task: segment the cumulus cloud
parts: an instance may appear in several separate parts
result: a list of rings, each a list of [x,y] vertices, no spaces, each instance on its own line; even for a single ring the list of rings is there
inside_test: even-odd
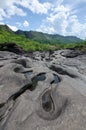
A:
[[[10,29],[11,28],[13,31],[17,31],[18,29],[16,26],[8,25]]]
[[[21,8],[22,7],[24,7],[28,9],[34,13],[40,14],[38,13],[45,14],[46,14],[51,7],[52,4],[51,4],[48,2],[41,3],[37,0],[21,0],[23,1],[19,0],[15,1],[17,0],[3,0],[1,1],[0,2],[0,9],[2,9],[2,13],[0,13],[0,18],[3,19],[3,13],[6,18],[8,16],[9,17],[13,15],[26,16],[26,12],[23,12],[25,11]],[[19,6],[19,5],[22,6],[20,7]]]
[[[0,9],[0,20],[1,22],[4,18],[8,18],[8,16],[5,11],[1,8]]]
[[[68,21],[68,25],[66,29],[66,34],[72,35],[70,34],[75,35],[84,39],[85,37],[86,39],[86,23],[82,24],[84,23],[80,23],[80,21],[79,21],[77,16],[75,15],[74,15],[70,17]]]
[[[41,26],[40,26],[38,30],[50,33],[58,33],[62,34],[65,33],[65,29],[66,29],[68,22],[67,24],[67,19],[69,15],[71,10],[69,10],[71,9],[62,5],[61,6],[59,5],[58,7],[54,8],[53,12],[51,13],[47,16],[45,22],[44,20]]]
[[[28,27],[29,26],[29,22],[25,20],[23,24],[24,27]]]
[[[37,0],[26,0],[28,1],[22,0],[23,1],[18,0],[16,3],[30,10],[34,13],[41,14],[39,13],[44,14],[46,14],[51,7],[53,5],[48,2],[41,3]]]
[[[13,15],[24,16],[26,16],[26,13],[21,9],[15,6],[11,6],[10,8],[6,10],[6,14],[7,13],[9,17]]]
[[[80,19],[79,19],[77,14],[78,10],[78,8],[73,9],[70,5],[71,4],[67,5],[69,4],[63,4],[63,1],[60,2],[62,3],[57,5],[59,6],[54,5],[54,6],[51,13],[47,16],[45,20],[43,20],[42,24],[40,26],[37,30],[38,30],[49,33],[57,33],[63,35],[73,35],[77,36],[81,38],[86,38],[86,22],[82,23],[81,23]],[[75,4],[78,3],[76,4],[80,3],[80,1],[78,2],[79,1],[75,2]],[[69,1],[73,2],[71,0]]]
[[[49,9],[51,8],[52,4],[48,2],[40,3],[39,0],[25,0],[27,1],[23,0],[2,0],[4,1],[0,1],[0,21],[2,21],[6,18],[9,18],[15,15],[20,16],[26,16],[27,15],[27,11],[26,13],[25,10],[21,7],[23,7],[34,13],[39,14],[47,14]]]
[[[44,2],[39,2],[42,0],[2,0],[4,1],[0,1],[0,22],[2,22],[6,19],[4,18],[9,18],[15,15],[20,16],[26,16],[27,14],[27,12],[25,11],[30,11],[35,14],[39,15],[40,14],[44,14],[45,18],[42,22],[38,29],[36,30],[49,33],[57,33],[63,35],[75,35],[82,38],[86,38],[86,16],[84,16],[83,12],[86,12],[85,3],[86,5],[86,0],[74,0],[76,1],[68,0],[54,0],[56,1],[48,0],[44,0]],[[20,23],[18,22],[14,24],[19,27],[27,27],[29,26],[29,22],[25,20],[22,24],[22,22]],[[80,20],[82,19],[82,14],[84,20]],[[79,14],[81,14],[81,19],[79,15]],[[81,6],[84,5],[84,8]],[[25,10],[26,8],[27,10]]]
[[[24,28],[29,27],[29,23],[26,19],[23,23],[17,22],[16,21],[16,26],[18,26],[20,28],[26,27]]]
[[[40,28],[36,29],[36,31],[40,32],[44,32],[50,34],[56,33],[56,31],[53,26],[48,26],[46,27],[45,25],[41,25]]]
[[[14,15],[25,16],[26,16],[26,12],[25,12],[20,8],[15,5],[15,0],[10,0],[12,1],[8,0],[2,0],[4,1],[0,1],[0,17],[1,19],[0,20],[3,20],[4,18],[8,18]]]

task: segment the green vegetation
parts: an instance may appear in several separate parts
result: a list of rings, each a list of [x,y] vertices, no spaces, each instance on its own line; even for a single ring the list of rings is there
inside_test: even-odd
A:
[[[62,42],[64,39],[64,37],[62,36],[58,35],[58,39],[57,40],[57,35],[53,35],[45,34],[37,32],[30,31],[30,32],[17,31],[16,33],[11,30],[7,25],[0,25],[0,44],[5,43],[15,43],[21,47],[25,50],[27,51],[32,50],[32,51],[39,50],[43,51],[44,50],[54,50],[68,48],[74,48],[84,51],[82,50],[86,51],[86,41],[83,41],[74,37],[71,37],[71,36],[67,38],[66,36],[65,38],[67,39],[65,40],[69,43]],[[71,43],[69,42],[67,41],[71,41]],[[73,42],[76,41],[78,42]]]
[[[53,34],[52,36],[52,34],[48,34],[40,32],[32,31],[25,31],[19,30],[15,32],[16,34],[21,36],[22,35],[31,40],[35,41],[39,43],[43,44],[47,43],[45,44],[55,44],[59,43],[57,44],[64,43],[62,44],[72,43],[81,42],[82,40],[74,36],[62,36],[57,34]]]

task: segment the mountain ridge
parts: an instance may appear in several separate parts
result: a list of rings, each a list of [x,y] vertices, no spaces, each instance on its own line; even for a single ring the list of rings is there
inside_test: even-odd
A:
[[[11,28],[6,25],[0,25],[0,33],[3,33],[1,32],[6,33],[12,34],[16,36],[22,36],[26,38],[27,39],[35,41],[39,43],[41,43],[45,44],[43,43],[48,44],[57,44],[64,43],[62,44],[71,43],[82,42],[83,40],[75,36],[64,36],[57,34],[51,34],[35,31],[31,31],[33,30],[28,31],[18,30],[14,32]]]
[[[65,43],[63,44],[70,43],[74,43],[83,41],[83,40],[75,36],[65,36],[57,34],[50,34],[36,31],[26,31],[18,30],[14,33],[20,35],[21,35],[21,34],[25,36],[25,37],[38,42],[41,43],[48,43],[52,44],[50,43],[54,44],[58,43],[56,44],[61,43]]]

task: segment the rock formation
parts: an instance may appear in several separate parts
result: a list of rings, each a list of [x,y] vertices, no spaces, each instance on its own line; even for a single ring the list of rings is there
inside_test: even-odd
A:
[[[17,54],[24,54],[25,52],[23,49],[14,43],[5,43],[3,44],[4,43],[0,44],[0,50],[4,51],[8,51],[13,52]]]
[[[49,52],[34,52],[30,59],[29,54],[23,55],[18,55],[12,52],[2,51],[0,53],[0,130],[86,130],[86,54],[82,54],[81,56],[78,52],[78,54],[72,52],[71,58],[69,58],[68,53],[70,54],[71,51],[69,50],[65,52],[65,50],[61,50],[57,51],[54,51],[54,52],[50,54]]]

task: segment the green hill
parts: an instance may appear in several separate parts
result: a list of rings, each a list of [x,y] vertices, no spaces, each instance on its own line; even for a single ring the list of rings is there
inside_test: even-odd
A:
[[[43,44],[43,45],[38,42],[35,41],[28,38],[26,38],[26,36],[22,34],[21,35],[15,34],[17,33],[13,31],[6,25],[0,25],[0,44],[11,43],[15,43],[19,46],[23,48],[23,49],[27,51],[30,50],[34,51],[37,50],[46,50],[51,48],[49,44],[45,45],[47,44]]]
[[[63,36],[56,34],[55,35],[43,33],[42,32],[30,31],[25,31],[19,30],[15,32],[10,29],[7,25],[0,25],[0,44],[7,43],[15,43],[21,47],[25,50],[34,50],[32,51],[39,50],[49,50],[53,49],[52,50],[64,48],[71,48],[76,46],[80,46],[79,47],[83,44],[82,42],[84,41],[74,36]]]
[[[40,32],[32,31],[25,31],[19,30],[15,32],[17,35],[24,35],[25,37],[38,42],[41,43],[51,44],[55,44],[64,43],[62,44],[72,43],[81,42],[82,40],[81,39],[74,36],[63,36],[56,34],[49,34]]]

